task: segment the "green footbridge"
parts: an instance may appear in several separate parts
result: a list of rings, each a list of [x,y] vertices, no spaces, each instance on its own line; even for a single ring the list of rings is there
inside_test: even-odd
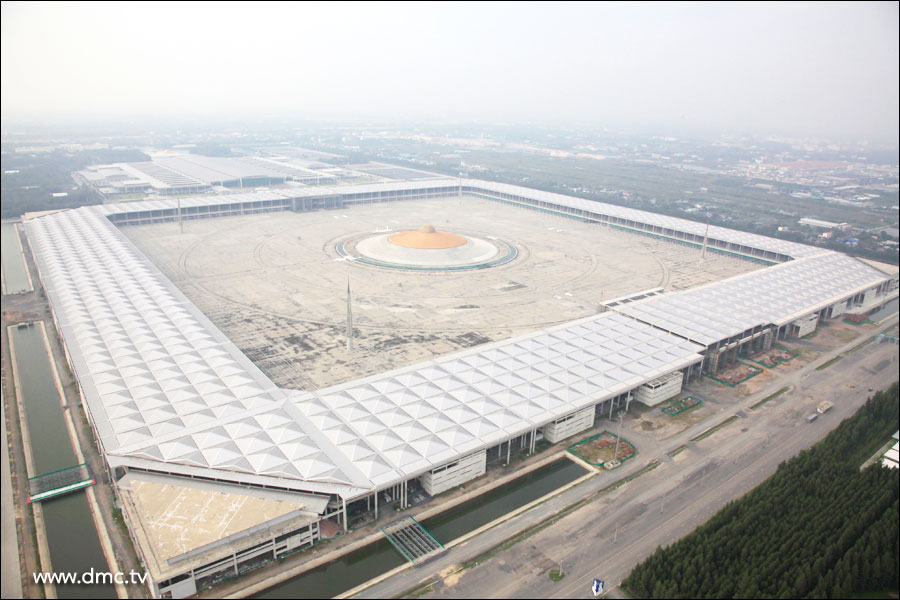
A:
[[[29,487],[31,495],[27,499],[27,503],[38,502],[70,493],[93,485],[97,482],[91,477],[86,464],[81,464],[75,466],[51,472],[28,479]]]
[[[385,526],[381,531],[406,560],[413,564],[419,564],[446,550],[417,520],[410,516]]]

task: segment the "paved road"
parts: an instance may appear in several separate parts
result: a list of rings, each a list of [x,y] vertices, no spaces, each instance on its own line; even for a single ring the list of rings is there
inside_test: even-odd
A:
[[[690,445],[673,459],[663,454],[660,467],[561,520],[557,524],[499,554],[454,582],[450,579],[427,597],[590,597],[589,584],[594,576],[606,578],[611,596],[618,597],[615,587],[635,565],[660,545],[666,545],[686,535],[731,500],[742,495],[773,473],[779,463],[815,443],[866,401],[869,387],[886,388],[897,378],[898,350],[895,344],[869,344],[821,372],[814,367],[860,343],[859,339],[828,353],[803,368],[772,383],[769,387],[735,404],[733,411],[723,412],[666,441],[666,451],[678,447],[714,422],[719,422],[743,407],[745,416],[705,440]],[[396,596],[432,575],[484,552],[516,532],[542,520],[564,506],[610,484],[610,474],[595,477],[528,512],[453,549],[428,564],[405,571],[359,594],[367,598]],[[817,403],[828,397],[835,401],[835,408],[812,424],[805,422]],[[796,387],[755,411],[745,410],[749,405],[789,384]],[[550,582],[546,571],[561,566],[568,575],[559,583]],[[624,466],[617,479],[641,468],[650,457],[643,452],[644,463]]]

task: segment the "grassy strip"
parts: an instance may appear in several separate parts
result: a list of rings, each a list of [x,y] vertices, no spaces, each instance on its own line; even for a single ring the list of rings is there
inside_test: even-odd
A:
[[[874,337],[873,337],[866,340],[844,353],[844,356],[848,355],[858,350],[867,345],[873,341],[874,341]]]
[[[758,402],[750,406],[750,410],[754,410],[760,407],[766,403],[772,400],[786,392],[792,388],[789,385],[768,396],[764,398]]]
[[[523,531],[512,536],[478,556],[461,564],[460,571],[473,568],[485,562],[500,552],[508,549],[520,542],[529,538],[561,520],[568,515],[591,503],[599,497],[623,485],[656,468],[660,463],[659,459],[655,459],[641,470],[610,485],[588,496],[565,507],[555,514]]]
[[[874,337],[866,340],[847,351],[837,356],[816,368],[817,372],[818,371],[824,370],[848,355],[860,349],[868,344],[873,341]]]
[[[691,439],[692,442],[697,442],[702,440],[708,437],[720,429],[726,426],[739,418],[735,414],[727,419],[715,426],[709,429],[697,436]]]
[[[413,600],[434,591],[435,586],[439,580],[437,577],[432,577],[400,594],[397,598],[401,598]]]
[[[669,458],[670,457],[674,457],[675,456],[686,449],[687,449],[687,445],[683,445],[668,453]]]
[[[29,513],[29,517],[27,521],[30,531],[32,540],[35,564],[40,568],[41,564],[36,523],[34,517],[34,506],[28,502],[27,512]],[[38,583],[41,591],[41,597],[46,599],[47,595],[44,580]],[[23,581],[22,591],[24,596],[26,591],[26,587]]]
[[[817,371],[821,371],[831,366],[841,360],[844,356],[843,354],[835,357],[823,364],[815,368]]]

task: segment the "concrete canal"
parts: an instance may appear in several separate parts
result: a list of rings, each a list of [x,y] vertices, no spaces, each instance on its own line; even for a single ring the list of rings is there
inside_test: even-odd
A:
[[[42,474],[76,465],[78,461],[71,442],[42,331],[38,324],[24,327],[13,327],[9,329],[22,401],[24,405],[30,441],[30,448],[35,474]],[[108,572],[109,568],[105,559],[85,492],[79,491],[69,495],[44,501],[41,505],[53,571],[59,573]],[[57,584],[56,591],[59,598],[116,598],[116,591],[112,585],[91,585]],[[73,411],[81,410],[72,406]],[[76,413],[72,418],[80,418]]]
[[[32,291],[32,285],[26,269],[21,243],[16,223],[4,222],[2,226],[2,235],[0,239],[2,243],[2,260],[3,294],[17,294]]]
[[[586,474],[586,470],[565,457],[519,477],[507,484],[494,489],[422,522],[423,526],[441,543],[445,545],[457,538],[541,497],[554,490]],[[329,598],[338,595],[403,564],[405,560],[387,539],[382,539],[324,565],[311,570],[254,596],[258,598]]]

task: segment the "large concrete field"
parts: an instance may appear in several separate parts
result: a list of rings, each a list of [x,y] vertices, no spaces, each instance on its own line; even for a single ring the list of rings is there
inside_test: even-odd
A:
[[[297,389],[316,389],[425,360],[491,341],[498,340],[597,313],[599,302],[648,288],[685,289],[762,267],[757,263],[711,253],[701,262],[697,248],[475,198],[468,197],[360,205],[345,209],[300,213],[285,212],[184,222],[184,234],[175,223],[125,227],[121,229],[249,358],[280,386]],[[512,262],[491,268],[459,272],[408,272],[375,267],[340,259],[334,248],[336,241],[359,233],[417,228],[426,222],[441,228],[498,237],[515,245],[520,255]],[[346,290],[349,277],[353,297],[354,351],[346,352]]]

